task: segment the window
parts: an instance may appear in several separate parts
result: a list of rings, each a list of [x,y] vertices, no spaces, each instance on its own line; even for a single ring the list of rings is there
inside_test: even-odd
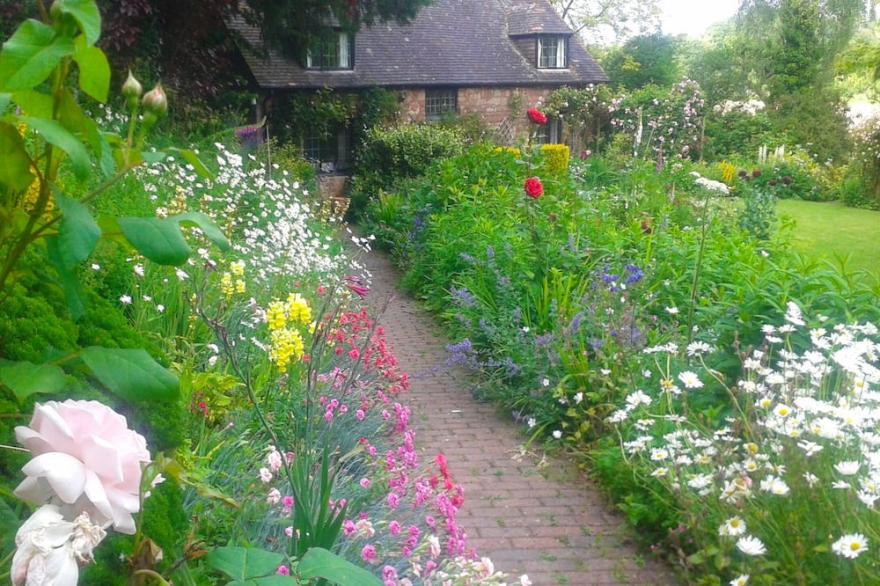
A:
[[[557,118],[550,118],[547,124],[542,126],[538,126],[535,132],[533,141],[537,144],[560,144],[562,141],[562,121]]]
[[[567,58],[568,38],[563,36],[546,36],[538,38],[538,68],[545,69],[562,69],[568,66]]]
[[[458,110],[457,100],[458,94],[457,89],[443,89],[439,90],[426,90],[426,100],[425,109],[427,120],[438,120],[448,115],[455,115]]]
[[[336,131],[325,134],[316,133],[306,136],[303,141],[303,154],[304,158],[315,163],[320,171],[329,172],[341,170],[348,168],[350,157],[350,140],[349,129],[341,128]]]
[[[329,36],[318,41],[309,50],[307,54],[306,67],[310,69],[333,70],[344,70],[353,68],[353,61],[354,47],[353,36],[345,32],[337,31]]]

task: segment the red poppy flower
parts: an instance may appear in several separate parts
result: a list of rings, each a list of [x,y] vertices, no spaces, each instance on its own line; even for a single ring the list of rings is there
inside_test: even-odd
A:
[[[527,112],[529,119],[534,123],[540,125],[546,125],[548,121],[547,116],[536,108],[530,108]]]
[[[527,196],[533,199],[537,199],[541,197],[544,191],[543,186],[539,178],[535,177],[531,177],[526,180],[524,185],[524,189]]]

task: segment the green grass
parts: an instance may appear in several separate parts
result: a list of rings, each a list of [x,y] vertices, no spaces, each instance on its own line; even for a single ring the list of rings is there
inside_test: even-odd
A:
[[[833,261],[837,258],[849,258],[846,265],[849,270],[866,270],[880,279],[880,212],[846,207],[839,203],[812,202],[795,200],[780,200],[777,209],[779,216],[792,218],[797,224],[792,238],[794,246],[803,252],[817,255]]]

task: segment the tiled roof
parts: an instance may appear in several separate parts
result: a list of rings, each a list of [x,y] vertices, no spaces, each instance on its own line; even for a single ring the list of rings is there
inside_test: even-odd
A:
[[[508,31],[509,35],[552,34],[571,34],[571,30],[555,10],[545,0],[533,1],[519,1],[509,0],[503,3],[507,4],[508,19]]]
[[[535,67],[533,57],[527,58],[516,49],[510,35],[543,33],[572,34],[545,0],[437,0],[421,11],[411,23],[403,25],[395,22],[379,23],[358,32],[355,37],[355,67],[348,71],[318,71],[305,69],[295,60],[287,59],[271,50],[266,58],[244,48],[244,56],[258,84],[265,88],[337,88],[438,86],[533,85],[555,86],[604,82],[608,78],[575,37],[571,37],[568,70],[540,70]],[[254,46],[261,46],[259,30],[236,18],[229,25]]]

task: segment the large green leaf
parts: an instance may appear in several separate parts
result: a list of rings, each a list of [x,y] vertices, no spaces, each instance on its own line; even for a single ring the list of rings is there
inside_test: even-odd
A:
[[[143,349],[116,349],[93,346],[85,349],[81,352],[81,358],[99,381],[113,393],[128,401],[157,400],[163,401],[175,399],[179,394],[179,381],[175,375],[160,365]]]
[[[118,219],[118,224],[126,239],[142,254],[148,259],[163,265],[170,265],[177,266],[183,264],[189,257],[191,250],[181,232],[180,227],[176,222],[168,219],[127,217]]]
[[[0,115],[4,114],[10,103],[12,98],[11,94],[7,93],[0,93]]]
[[[112,175],[116,170],[112,151],[107,139],[93,119],[85,114],[70,90],[65,90],[62,96],[58,111],[58,119],[64,127],[89,145],[94,155],[99,159],[102,172],[105,176]]]
[[[30,171],[30,161],[22,138],[15,127],[4,123],[0,122],[0,152],[4,158],[0,164],[0,186],[4,186],[15,191],[25,191],[35,178]]]
[[[66,268],[71,269],[89,257],[100,237],[101,231],[95,220],[87,207],[78,201],[66,197],[60,194],[56,194],[55,199],[62,214],[58,237],[60,247],[59,251],[62,262]]]
[[[107,101],[109,91],[111,72],[107,57],[100,48],[87,45],[85,37],[80,36],[76,39],[74,58],[79,68],[79,74],[78,78],[80,89],[96,100],[102,103]]]
[[[16,362],[0,360],[0,383],[10,388],[21,403],[31,395],[39,393],[56,393],[61,391],[66,385],[65,375],[61,368],[55,365],[47,364],[35,364],[28,362]]]
[[[49,260],[56,269],[65,297],[71,316],[75,321],[81,318],[85,311],[85,303],[83,299],[82,287],[73,269],[68,266],[64,263],[59,236],[52,236],[45,239]]]
[[[89,154],[82,142],[57,121],[30,117],[20,117],[20,120],[42,135],[45,140],[68,154],[75,174],[81,179],[87,178],[91,167]]]
[[[4,557],[15,549],[15,535],[22,521],[15,513],[4,498],[0,496],[0,556]]]
[[[196,225],[208,239],[225,252],[230,248],[230,244],[226,237],[216,224],[206,214],[199,212],[190,212],[174,216],[168,219],[177,221],[180,224],[189,224]]]
[[[202,177],[208,179],[213,179],[213,174],[203,163],[195,152],[191,150],[172,147],[167,150],[178,155],[191,165],[197,174]]]
[[[238,581],[248,581],[255,578],[270,576],[274,574],[279,566],[283,564],[285,560],[283,555],[256,548],[249,548],[229,546],[217,548],[211,551],[205,559],[209,566],[221,572]]]
[[[47,118],[51,119],[53,115],[54,101],[51,95],[34,90],[17,91],[12,95],[12,99],[16,105],[20,108],[23,114],[39,118]]]
[[[229,249],[229,242],[213,221],[205,214],[198,212],[190,212],[162,219],[129,217],[118,219],[119,228],[131,245],[147,258],[160,264],[177,266],[183,264],[189,257],[192,252],[181,230],[181,225],[196,225],[204,235],[222,250]]]
[[[351,563],[326,549],[313,547],[308,550],[299,561],[298,566],[299,575],[303,578],[321,578],[341,586],[381,586],[382,582],[375,576],[366,570]]]
[[[53,70],[64,57],[72,55],[74,50],[73,39],[63,35],[56,35],[56,29],[32,19],[24,22],[3,46],[0,52],[0,90],[7,92],[32,89],[47,79]]]
[[[100,37],[101,31],[101,18],[97,3],[93,0],[56,0],[54,7],[64,13],[69,14],[77,21],[89,45],[95,44]]]

